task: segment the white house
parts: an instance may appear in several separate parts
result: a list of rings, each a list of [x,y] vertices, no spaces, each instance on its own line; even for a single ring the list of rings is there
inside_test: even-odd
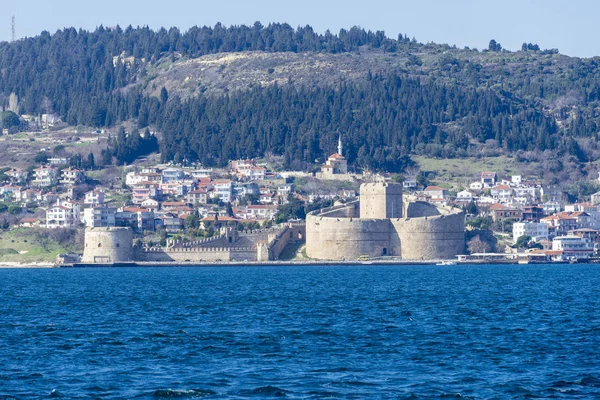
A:
[[[116,208],[107,207],[103,206],[97,206],[84,209],[83,214],[83,220],[84,224],[88,227],[112,227],[116,225],[115,218],[116,212]]]
[[[145,208],[153,211],[157,211],[160,207],[160,202],[156,200],[151,198],[146,198],[148,199],[143,200],[140,207]]]
[[[248,219],[272,219],[277,212],[277,205],[248,205],[246,215]]]
[[[424,193],[426,196],[431,198],[432,199],[445,199],[448,197],[448,193],[447,189],[442,188],[438,186],[429,186],[425,188]]]
[[[232,197],[232,181],[228,180],[216,180],[212,182],[212,183],[215,190],[214,195],[222,201],[226,203],[231,201]]]
[[[35,176],[35,180],[31,183],[36,186],[42,186],[40,187],[50,186],[54,185],[58,183],[58,171],[56,168],[49,166],[45,166],[34,169]]]
[[[473,190],[482,190],[484,187],[482,182],[476,181],[477,182],[472,182],[469,186],[470,189]]]
[[[462,202],[467,202],[467,203],[471,201],[475,198],[474,194],[470,191],[468,190],[464,190],[457,193],[457,195],[456,200]]]
[[[512,196],[513,191],[511,190],[513,189],[508,186],[504,185],[498,185],[491,188],[490,193],[492,197],[500,202],[505,203],[509,202]]]
[[[490,188],[494,186],[495,185],[497,181],[497,177],[495,172],[482,172],[481,175],[481,182],[483,186],[483,188]]]
[[[251,180],[260,180],[265,179],[266,172],[266,168],[259,166],[252,166],[252,167],[245,169],[243,173],[243,176]]]
[[[538,242],[542,240],[548,240],[548,223],[522,222],[517,222],[513,224],[513,242],[516,243],[519,237],[524,236],[530,236],[534,242]]]
[[[89,205],[99,205],[104,204],[105,200],[105,196],[103,191],[97,190],[93,190],[85,193],[84,204]]]
[[[47,209],[46,214],[46,228],[72,228],[77,226],[80,222],[80,204],[68,200],[57,200],[57,204]]]
[[[126,176],[126,185],[130,186],[134,186],[146,180],[145,176],[137,174],[136,172],[128,172]]]
[[[76,169],[71,167],[69,167],[62,170],[62,178],[60,183],[64,184],[68,184],[72,185],[82,183],[85,179],[85,174],[83,170]]]

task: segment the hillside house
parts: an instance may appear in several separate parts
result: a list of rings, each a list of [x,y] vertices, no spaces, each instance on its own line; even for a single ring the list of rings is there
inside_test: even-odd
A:
[[[432,200],[440,200],[447,199],[448,195],[448,190],[440,187],[438,186],[429,186],[424,189],[424,193],[426,197],[430,198]]]
[[[496,200],[502,203],[506,203],[510,202],[511,199],[513,194],[513,189],[506,185],[498,185],[491,188],[490,191],[491,196]]]
[[[539,223],[541,218],[545,217],[545,213],[543,207],[539,206],[524,206],[523,209],[522,217],[523,221],[528,222],[532,222]]]
[[[195,205],[200,204],[207,204],[208,200],[208,192],[202,188],[198,188],[187,193],[186,198],[187,203]]]
[[[62,170],[60,184],[74,185],[79,184],[85,181],[86,177],[84,172],[85,171],[69,167]]]
[[[495,172],[482,172],[481,175],[481,180],[482,188],[491,188],[496,185],[497,181],[497,177]]]
[[[42,166],[44,167],[39,167],[34,170],[35,178],[32,183],[34,186],[45,187],[56,185],[58,182],[58,175],[59,173],[57,168],[49,166]]]
[[[80,222],[80,206],[79,204],[69,200],[58,200],[56,204],[46,210],[46,228],[54,229],[55,228],[73,228],[78,226]]]
[[[88,227],[112,227],[116,226],[116,215],[117,211],[116,208],[109,207],[102,205],[98,205],[96,206],[90,207],[83,210],[83,220],[84,224]]]

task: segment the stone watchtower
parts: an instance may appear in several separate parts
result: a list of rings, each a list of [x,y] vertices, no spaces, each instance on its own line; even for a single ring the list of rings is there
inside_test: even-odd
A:
[[[82,262],[87,263],[111,263],[133,261],[133,240],[131,228],[127,227],[95,227],[93,228],[86,228],[85,233],[85,244]]]
[[[391,219],[402,218],[403,214],[402,207],[402,185],[394,183],[388,183],[381,182],[377,183],[365,183],[360,186],[360,218],[375,219]]]

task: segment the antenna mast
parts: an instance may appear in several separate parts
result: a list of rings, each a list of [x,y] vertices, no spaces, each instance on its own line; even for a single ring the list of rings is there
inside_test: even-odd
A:
[[[13,15],[11,20],[12,24],[12,41],[14,42],[16,39],[15,22],[15,16]]]

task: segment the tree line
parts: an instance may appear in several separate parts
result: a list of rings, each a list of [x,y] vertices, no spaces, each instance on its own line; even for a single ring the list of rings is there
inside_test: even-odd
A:
[[[472,154],[475,143],[490,143],[503,150],[553,150],[574,155],[581,160],[585,158],[575,138],[598,139],[598,102],[600,98],[600,65],[595,59],[545,58],[537,45],[524,45],[523,52],[535,58],[536,68],[507,69],[499,63],[496,71],[486,70],[477,62],[454,56],[451,47],[421,45],[403,35],[391,40],[381,31],[373,32],[356,27],[333,34],[329,31],[319,35],[309,26],[293,28],[287,24],[194,27],[183,33],[176,28],[153,31],[147,27],[99,28],[92,32],[69,28],[10,43],[0,42],[0,105],[7,105],[13,92],[20,98],[19,109],[23,113],[57,112],[68,124],[110,127],[125,121],[135,120],[139,129],[151,127],[161,132],[160,149],[164,161],[200,161],[207,165],[223,165],[230,159],[261,156],[268,152],[284,156],[286,166],[305,169],[322,162],[335,150],[337,137],[342,135],[350,165],[375,170],[401,171],[411,164],[409,154],[420,154],[436,157],[461,157]],[[163,58],[177,54],[187,57],[197,57],[205,54],[236,51],[300,52],[313,51],[336,53],[359,51],[363,46],[391,53],[408,54],[407,70],[370,73],[363,79],[318,87],[279,86],[257,87],[216,95],[207,94],[187,99],[170,96],[165,88],[158,97],[147,96],[137,84],[148,78],[148,67]],[[95,163],[130,163],[138,156],[155,150],[160,146],[156,137],[141,135],[136,131],[128,135],[119,133]],[[429,51],[433,53],[445,50],[438,60],[437,76],[418,76],[422,61],[414,53]],[[504,52],[497,42],[491,41],[490,54],[500,58]],[[15,123],[12,114],[4,113],[2,119],[6,125]],[[552,106],[554,115],[544,111]],[[559,125],[556,118],[569,122]]]

